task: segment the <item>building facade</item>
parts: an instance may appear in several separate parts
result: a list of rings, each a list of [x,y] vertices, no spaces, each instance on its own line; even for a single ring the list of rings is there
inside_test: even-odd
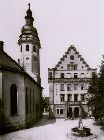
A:
[[[49,91],[49,101],[50,109],[49,114],[50,112],[50,117],[69,118],[75,118],[79,117],[80,113],[80,107],[82,108],[83,116],[87,116],[89,112],[89,109],[87,104],[88,92],[89,82],[92,76],[92,73],[97,71],[95,70],[97,69],[91,69],[84,59],[79,53],[73,45],[71,45],[68,49],[55,67],[51,69],[49,67],[48,71],[48,75]]]
[[[3,43],[4,42],[0,41],[0,133],[4,133],[21,129],[28,127],[32,124],[39,120],[42,116],[42,91],[40,73],[40,58],[39,51],[41,47],[38,35],[36,28],[33,27],[33,23],[34,19],[32,16],[32,11],[30,10],[30,6],[29,4],[29,8],[26,13],[25,20],[26,21],[21,31],[21,35],[19,37],[18,43],[20,47],[20,51],[21,55],[20,60],[19,58],[18,63],[14,60],[6,53],[4,51],[3,47]]]

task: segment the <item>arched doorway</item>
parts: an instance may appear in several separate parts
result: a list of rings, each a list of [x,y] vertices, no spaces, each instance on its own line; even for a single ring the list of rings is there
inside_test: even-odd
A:
[[[72,109],[73,108],[69,107],[68,115],[67,116],[68,118],[72,118]]]
[[[74,110],[74,118],[78,118],[79,116],[79,107],[75,107]]]

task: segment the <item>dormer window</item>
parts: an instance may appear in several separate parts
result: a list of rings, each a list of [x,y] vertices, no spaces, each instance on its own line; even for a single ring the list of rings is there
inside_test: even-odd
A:
[[[26,45],[26,51],[29,51],[29,45]]]

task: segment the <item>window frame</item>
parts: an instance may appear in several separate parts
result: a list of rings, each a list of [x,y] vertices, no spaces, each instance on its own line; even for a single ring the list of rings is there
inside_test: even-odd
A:
[[[29,45],[27,43],[26,47],[26,51],[29,51]]]

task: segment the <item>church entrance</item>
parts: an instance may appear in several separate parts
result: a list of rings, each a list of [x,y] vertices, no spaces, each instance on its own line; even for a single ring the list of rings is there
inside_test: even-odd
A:
[[[67,116],[68,118],[72,118],[72,108],[70,106],[68,112]]]
[[[74,110],[74,118],[78,118],[79,116],[79,107],[75,107]]]

